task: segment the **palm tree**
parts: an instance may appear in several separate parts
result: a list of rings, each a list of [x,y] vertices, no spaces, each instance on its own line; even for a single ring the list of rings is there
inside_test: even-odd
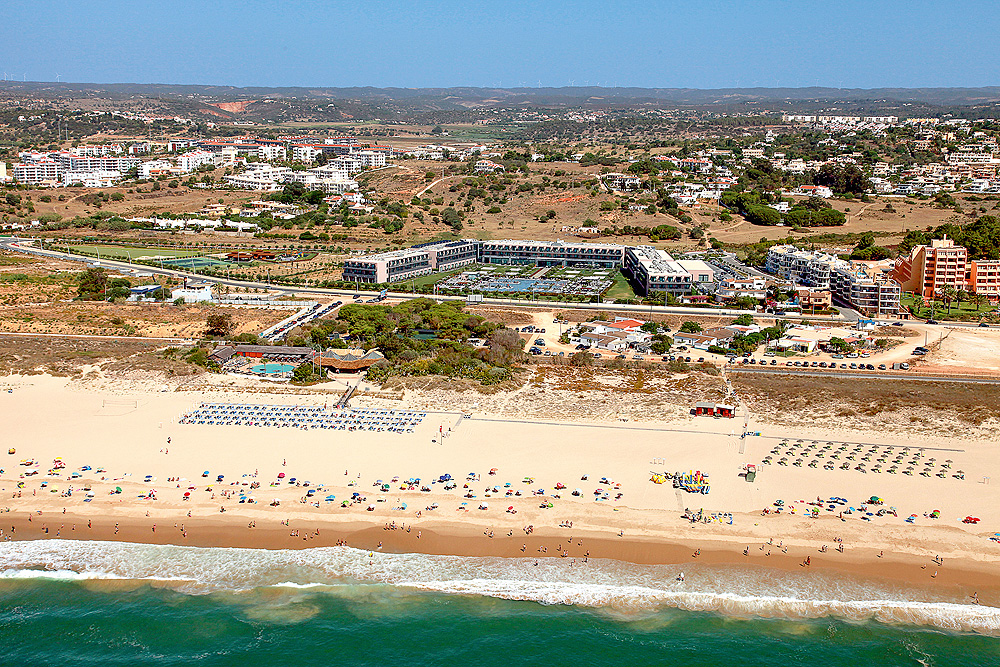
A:
[[[941,290],[942,294],[942,298],[946,305],[948,309],[948,314],[951,315],[951,307],[952,301],[957,297],[957,292],[953,286],[949,285],[945,285]]]
[[[959,308],[961,311],[961,305],[963,301],[970,301],[970,293],[963,289],[961,289],[956,291],[956,300],[958,303]]]

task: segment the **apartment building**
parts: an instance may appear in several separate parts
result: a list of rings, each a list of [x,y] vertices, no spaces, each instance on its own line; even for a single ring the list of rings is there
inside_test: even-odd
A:
[[[966,290],[971,293],[988,297],[992,301],[996,301],[1000,296],[1000,260],[971,260]]]
[[[124,151],[124,147],[120,144],[113,144],[87,145],[77,147],[72,149],[72,153],[78,156],[86,156],[97,157],[111,155],[121,155]]]
[[[93,170],[95,171],[67,171],[62,174],[62,185],[67,186],[79,184],[85,187],[91,188],[110,187],[122,180],[122,173],[117,171]]]
[[[955,244],[953,240],[946,237],[942,239],[933,239],[930,246],[915,246],[908,256],[897,258],[890,275],[900,283],[904,291],[930,298],[936,297],[945,286],[996,299],[1000,294],[1000,260],[969,260],[967,249]]]
[[[692,283],[692,275],[677,261],[664,251],[650,246],[639,246],[625,248],[623,263],[623,271],[631,277],[645,295],[651,292],[665,292],[675,296],[682,296],[691,293]]]
[[[29,162],[15,163],[13,167],[13,179],[19,183],[34,185],[59,181],[64,170],[58,162],[47,157],[33,160]]]
[[[267,164],[257,164],[255,169],[245,171],[241,173],[225,177],[226,182],[235,188],[242,189],[270,191],[276,191],[281,189],[283,183],[289,179],[292,173],[291,169],[287,167],[278,167]]]
[[[89,156],[78,156],[68,152],[53,153],[53,158],[59,163],[64,171],[117,171],[123,174],[133,168],[139,167],[142,161],[136,157],[126,157],[104,156],[95,157]]]
[[[966,288],[966,276],[968,269],[968,253],[964,247],[955,245],[954,240],[946,238],[933,240],[930,246],[914,246],[908,256],[898,257],[889,275],[901,284],[904,291],[932,298],[944,287],[949,286],[957,290]]]
[[[382,151],[363,150],[350,154],[360,160],[361,168],[371,168],[376,169],[384,167],[387,164],[386,153]]]
[[[287,152],[285,147],[281,145],[262,145],[258,147],[257,156],[259,159],[269,161],[285,161],[287,158]]]
[[[898,280],[892,275],[870,275],[863,265],[852,263],[826,253],[801,250],[791,245],[771,246],[766,261],[766,268],[768,272],[802,285],[822,290],[829,290],[834,300],[871,315],[894,315],[899,312],[902,289]]]
[[[616,191],[625,191],[638,189],[641,185],[641,178],[637,176],[633,176],[620,173],[608,173],[600,177],[608,189]]]
[[[203,165],[209,165],[213,167],[217,166],[215,162],[216,156],[213,152],[202,150],[197,150],[181,154],[177,158],[177,165],[183,173],[193,172]]]
[[[308,163],[315,162],[318,155],[323,154],[323,149],[322,145],[304,144],[292,144],[292,159],[299,162]]]
[[[622,264],[624,247],[614,244],[555,241],[513,240],[488,240],[479,243],[478,260],[483,263],[507,265],[572,266],[615,268]]]

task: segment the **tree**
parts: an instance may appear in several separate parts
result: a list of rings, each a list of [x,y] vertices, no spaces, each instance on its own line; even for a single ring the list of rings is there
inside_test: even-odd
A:
[[[699,323],[691,321],[686,321],[681,324],[680,331],[683,333],[700,333],[703,329]]]
[[[206,335],[223,337],[227,336],[233,331],[234,327],[231,314],[227,313],[221,313],[219,314],[211,314],[207,317],[206,324]]]
[[[673,339],[665,334],[658,334],[653,337],[650,346],[651,351],[656,354],[665,354],[669,352],[673,343]]]
[[[750,326],[754,324],[754,319],[752,315],[748,314],[743,314],[736,318],[733,323],[734,325],[745,326]]]
[[[461,231],[463,227],[461,216],[455,208],[448,206],[441,213],[442,221],[450,226],[456,232]]]
[[[105,269],[97,267],[98,268],[89,268],[81,274],[78,289],[78,297],[83,300],[103,300],[105,297],[105,292],[107,285],[107,273]]]

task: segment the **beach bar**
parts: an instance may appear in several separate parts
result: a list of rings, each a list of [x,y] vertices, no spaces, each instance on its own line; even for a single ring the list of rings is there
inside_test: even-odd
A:
[[[735,407],[731,405],[700,401],[695,404],[694,413],[697,416],[707,416],[731,418],[735,418]]]

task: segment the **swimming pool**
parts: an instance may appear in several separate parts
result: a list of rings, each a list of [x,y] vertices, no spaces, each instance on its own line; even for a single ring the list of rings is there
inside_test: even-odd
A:
[[[295,366],[289,364],[275,363],[266,363],[251,367],[252,372],[259,374],[277,374],[290,372],[294,370]]]

